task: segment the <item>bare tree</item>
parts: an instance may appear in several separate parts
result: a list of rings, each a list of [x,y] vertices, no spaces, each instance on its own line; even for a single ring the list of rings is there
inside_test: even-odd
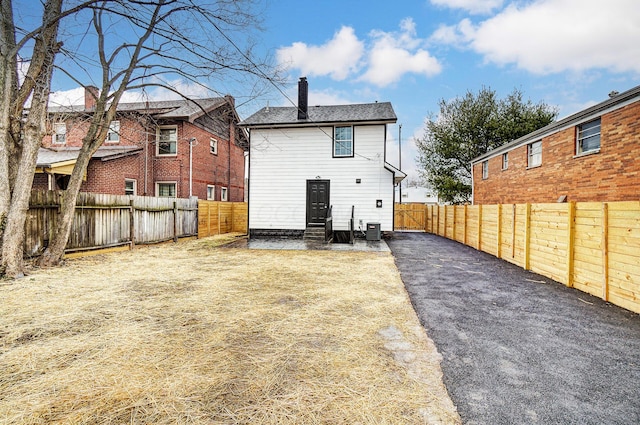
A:
[[[0,159],[0,216],[2,220],[2,268],[8,276],[18,276],[22,274],[24,227],[38,150],[44,134],[47,115],[47,101],[49,94],[55,54],[59,48],[57,37],[59,19],[63,0],[50,0],[45,3],[41,28],[34,35],[23,38],[23,42],[32,37],[34,41],[33,53],[28,70],[21,85],[18,81],[17,58],[21,45],[16,42],[11,0],[2,0],[2,32],[0,46],[3,95],[0,104],[0,149],[2,153]],[[29,96],[32,96],[31,107],[27,116],[23,119],[24,106]]]
[[[251,78],[248,88],[255,89],[261,82],[272,82],[278,78],[276,70],[264,62],[258,63],[252,52],[251,30],[260,28],[256,0],[219,0],[215,1],[169,0],[103,0],[76,4],[73,14],[63,11],[58,13],[61,17],[60,29],[65,45],[58,55],[56,72],[61,72],[82,86],[98,86],[100,89],[83,144],[64,195],[57,227],[49,245],[39,260],[39,265],[48,266],[56,264],[62,259],[71,227],[78,193],[90,159],[104,141],[123,94],[127,91],[156,86],[163,87],[182,95],[170,82],[176,79],[185,80],[208,89],[215,80]],[[22,274],[22,267],[15,254],[22,246],[23,233],[8,243],[7,237],[3,239],[3,261],[6,276],[16,276]],[[95,43],[94,55],[80,54],[88,48],[88,42]],[[28,162],[31,175],[28,185],[30,190],[36,159]],[[0,0],[4,11],[5,6],[11,9],[11,0]],[[21,213],[24,218],[27,206],[21,205]],[[15,34],[15,28],[8,28],[7,35]],[[50,0],[46,3],[61,3],[63,0]],[[33,101],[29,114],[36,111]],[[51,59],[55,57],[56,50],[51,49]],[[44,134],[44,123],[38,138]],[[16,57],[8,55],[8,63]],[[8,82],[0,81],[5,87]],[[48,87],[43,96],[48,95]]]

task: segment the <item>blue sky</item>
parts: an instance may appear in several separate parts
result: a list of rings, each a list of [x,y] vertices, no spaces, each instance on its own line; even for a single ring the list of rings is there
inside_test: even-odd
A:
[[[305,75],[309,82],[310,105],[391,101],[398,117],[399,124],[390,126],[387,153],[389,163],[398,164],[398,125],[402,125],[402,166],[412,179],[417,177],[415,159],[417,154],[413,140],[422,136],[425,117],[438,113],[438,101],[464,95],[467,90],[476,92],[484,86],[496,90],[501,98],[516,88],[534,102],[542,101],[559,108],[560,118],[604,100],[612,90],[624,91],[640,84],[640,1],[636,0],[436,0],[399,0],[386,2],[335,0],[307,2],[287,0],[266,0],[263,28],[259,47],[288,69],[289,85],[281,88],[291,100],[297,101],[297,79]],[[275,90],[238,111],[244,119],[268,103],[273,106],[290,105],[289,100]],[[56,87],[54,80],[54,87],[62,97],[66,87]],[[243,93],[230,93],[240,99]]]

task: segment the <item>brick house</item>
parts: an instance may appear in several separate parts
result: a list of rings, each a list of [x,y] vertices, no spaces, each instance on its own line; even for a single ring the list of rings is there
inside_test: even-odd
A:
[[[245,132],[237,127],[239,120],[232,96],[218,98],[132,103],[121,103],[106,140],[91,159],[81,190],[88,192],[153,196],[165,196],[185,198],[193,196],[203,199],[230,201],[244,201],[245,153],[248,149],[248,139]],[[51,134],[45,137],[38,155],[37,168],[33,187],[45,189],[65,189],[89,123],[89,117],[95,105],[94,88],[85,89],[85,106],[50,108],[50,124]]]
[[[636,200],[640,199],[640,112],[640,86],[622,93],[612,92],[609,99],[558,121],[480,156],[472,161],[473,204],[524,203],[545,203],[571,201],[583,202],[590,201],[598,202]]]

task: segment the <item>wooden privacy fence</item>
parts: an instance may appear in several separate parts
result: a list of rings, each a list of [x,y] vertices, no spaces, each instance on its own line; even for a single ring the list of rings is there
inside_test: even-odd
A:
[[[198,238],[233,232],[247,233],[248,227],[248,204],[245,202],[228,202],[206,201],[198,201]]]
[[[421,205],[412,209],[413,217],[409,220],[418,222],[423,213],[425,225],[422,230],[455,240],[542,275],[640,314],[640,201],[600,203],[590,202],[547,204],[520,204],[445,206]]]
[[[70,235],[65,252],[74,252],[128,245],[154,243],[197,235],[197,199],[162,198],[120,195],[112,195],[88,193],[79,193]],[[57,225],[58,214],[64,191],[32,191],[25,227],[25,255],[32,256],[39,255],[48,244]]]

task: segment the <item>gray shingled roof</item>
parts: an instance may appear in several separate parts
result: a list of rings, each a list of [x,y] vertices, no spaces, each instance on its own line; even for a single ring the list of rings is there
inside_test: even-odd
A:
[[[320,124],[341,123],[353,123],[376,122],[395,123],[397,118],[390,102],[386,102],[377,103],[322,106],[310,106],[308,109],[308,119],[304,120],[298,120],[298,107],[265,107],[238,124],[247,127],[280,126]]]
[[[172,119],[185,118],[191,120],[203,114],[203,111],[210,111],[227,102],[227,98],[222,97],[212,98],[192,100],[175,100],[159,101],[120,103],[117,109],[120,112],[135,112],[148,113],[154,115],[158,118]],[[79,113],[86,112],[83,105],[75,105],[71,106],[49,107],[49,113]]]

